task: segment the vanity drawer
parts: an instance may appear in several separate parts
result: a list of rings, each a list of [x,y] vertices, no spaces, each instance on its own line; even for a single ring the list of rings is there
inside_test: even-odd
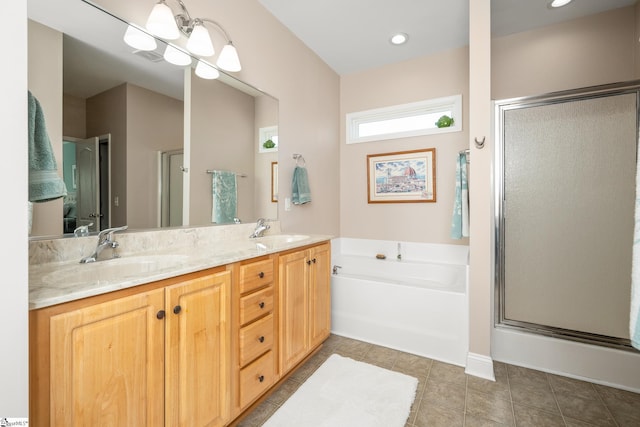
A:
[[[240,353],[240,366],[243,366],[273,347],[274,328],[273,315],[268,315],[268,316],[240,329],[239,335]]]
[[[272,285],[264,289],[240,298],[239,310],[240,318],[240,324],[244,325],[272,311],[274,302],[274,290]]]
[[[243,408],[260,395],[272,385],[274,381],[274,359],[273,352],[270,351],[240,371],[240,407]]]
[[[260,261],[240,266],[239,279],[240,294],[243,294],[252,290],[257,289],[273,282],[273,259],[268,260]]]

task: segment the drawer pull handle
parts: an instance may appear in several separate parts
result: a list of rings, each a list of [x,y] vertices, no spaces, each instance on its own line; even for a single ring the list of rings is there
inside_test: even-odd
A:
[[[265,339],[265,337],[264,336],[260,336],[258,339],[258,340],[260,343],[264,343]]]
[[[264,272],[260,272],[258,276],[260,277],[258,278],[264,278],[265,275]]]
[[[163,310],[159,310],[161,311],[158,311],[156,315],[157,319],[161,319],[160,320],[164,318],[165,316],[165,311]]]
[[[259,382],[263,382],[265,378],[263,375],[260,375],[258,378]]]
[[[265,303],[263,302],[261,302],[258,304],[261,309],[264,309],[265,305]]]
[[[181,311],[181,307],[180,305],[176,305],[173,310],[174,314],[179,314]]]

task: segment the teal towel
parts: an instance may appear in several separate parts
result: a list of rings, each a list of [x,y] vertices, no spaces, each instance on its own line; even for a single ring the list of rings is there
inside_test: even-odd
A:
[[[29,166],[29,201],[34,202],[44,202],[56,199],[67,195],[66,187],[63,180],[57,173],[57,165],[46,128],[44,113],[39,102],[29,90],[28,95],[28,144]]]
[[[455,186],[456,190],[455,196],[451,230],[451,238],[458,239],[469,236],[469,212],[468,193],[467,170],[467,166],[466,153],[463,152],[458,154],[456,170],[456,182]]]
[[[295,205],[299,205],[311,202],[311,197],[309,184],[308,179],[307,171],[305,167],[296,166],[294,170],[292,184],[292,203]]]
[[[233,223],[236,216],[237,218],[237,192],[236,175],[234,172],[220,171],[213,171],[212,178],[212,196],[213,200],[212,215],[212,222],[219,224],[224,224]]]

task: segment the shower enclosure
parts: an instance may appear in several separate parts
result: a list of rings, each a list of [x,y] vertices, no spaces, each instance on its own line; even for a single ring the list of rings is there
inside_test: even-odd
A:
[[[625,349],[630,348],[628,334],[636,175],[639,81],[558,93],[545,96],[515,99],[496,102],[496,159],[495,178],[496,200],[496,326]]]

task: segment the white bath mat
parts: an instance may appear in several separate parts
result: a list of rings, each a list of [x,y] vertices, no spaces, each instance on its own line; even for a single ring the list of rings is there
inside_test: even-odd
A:
[[[262,427],[403,427],[408,419],[419,380],[410,376],[333,354],[313,374],[274,414]]]

